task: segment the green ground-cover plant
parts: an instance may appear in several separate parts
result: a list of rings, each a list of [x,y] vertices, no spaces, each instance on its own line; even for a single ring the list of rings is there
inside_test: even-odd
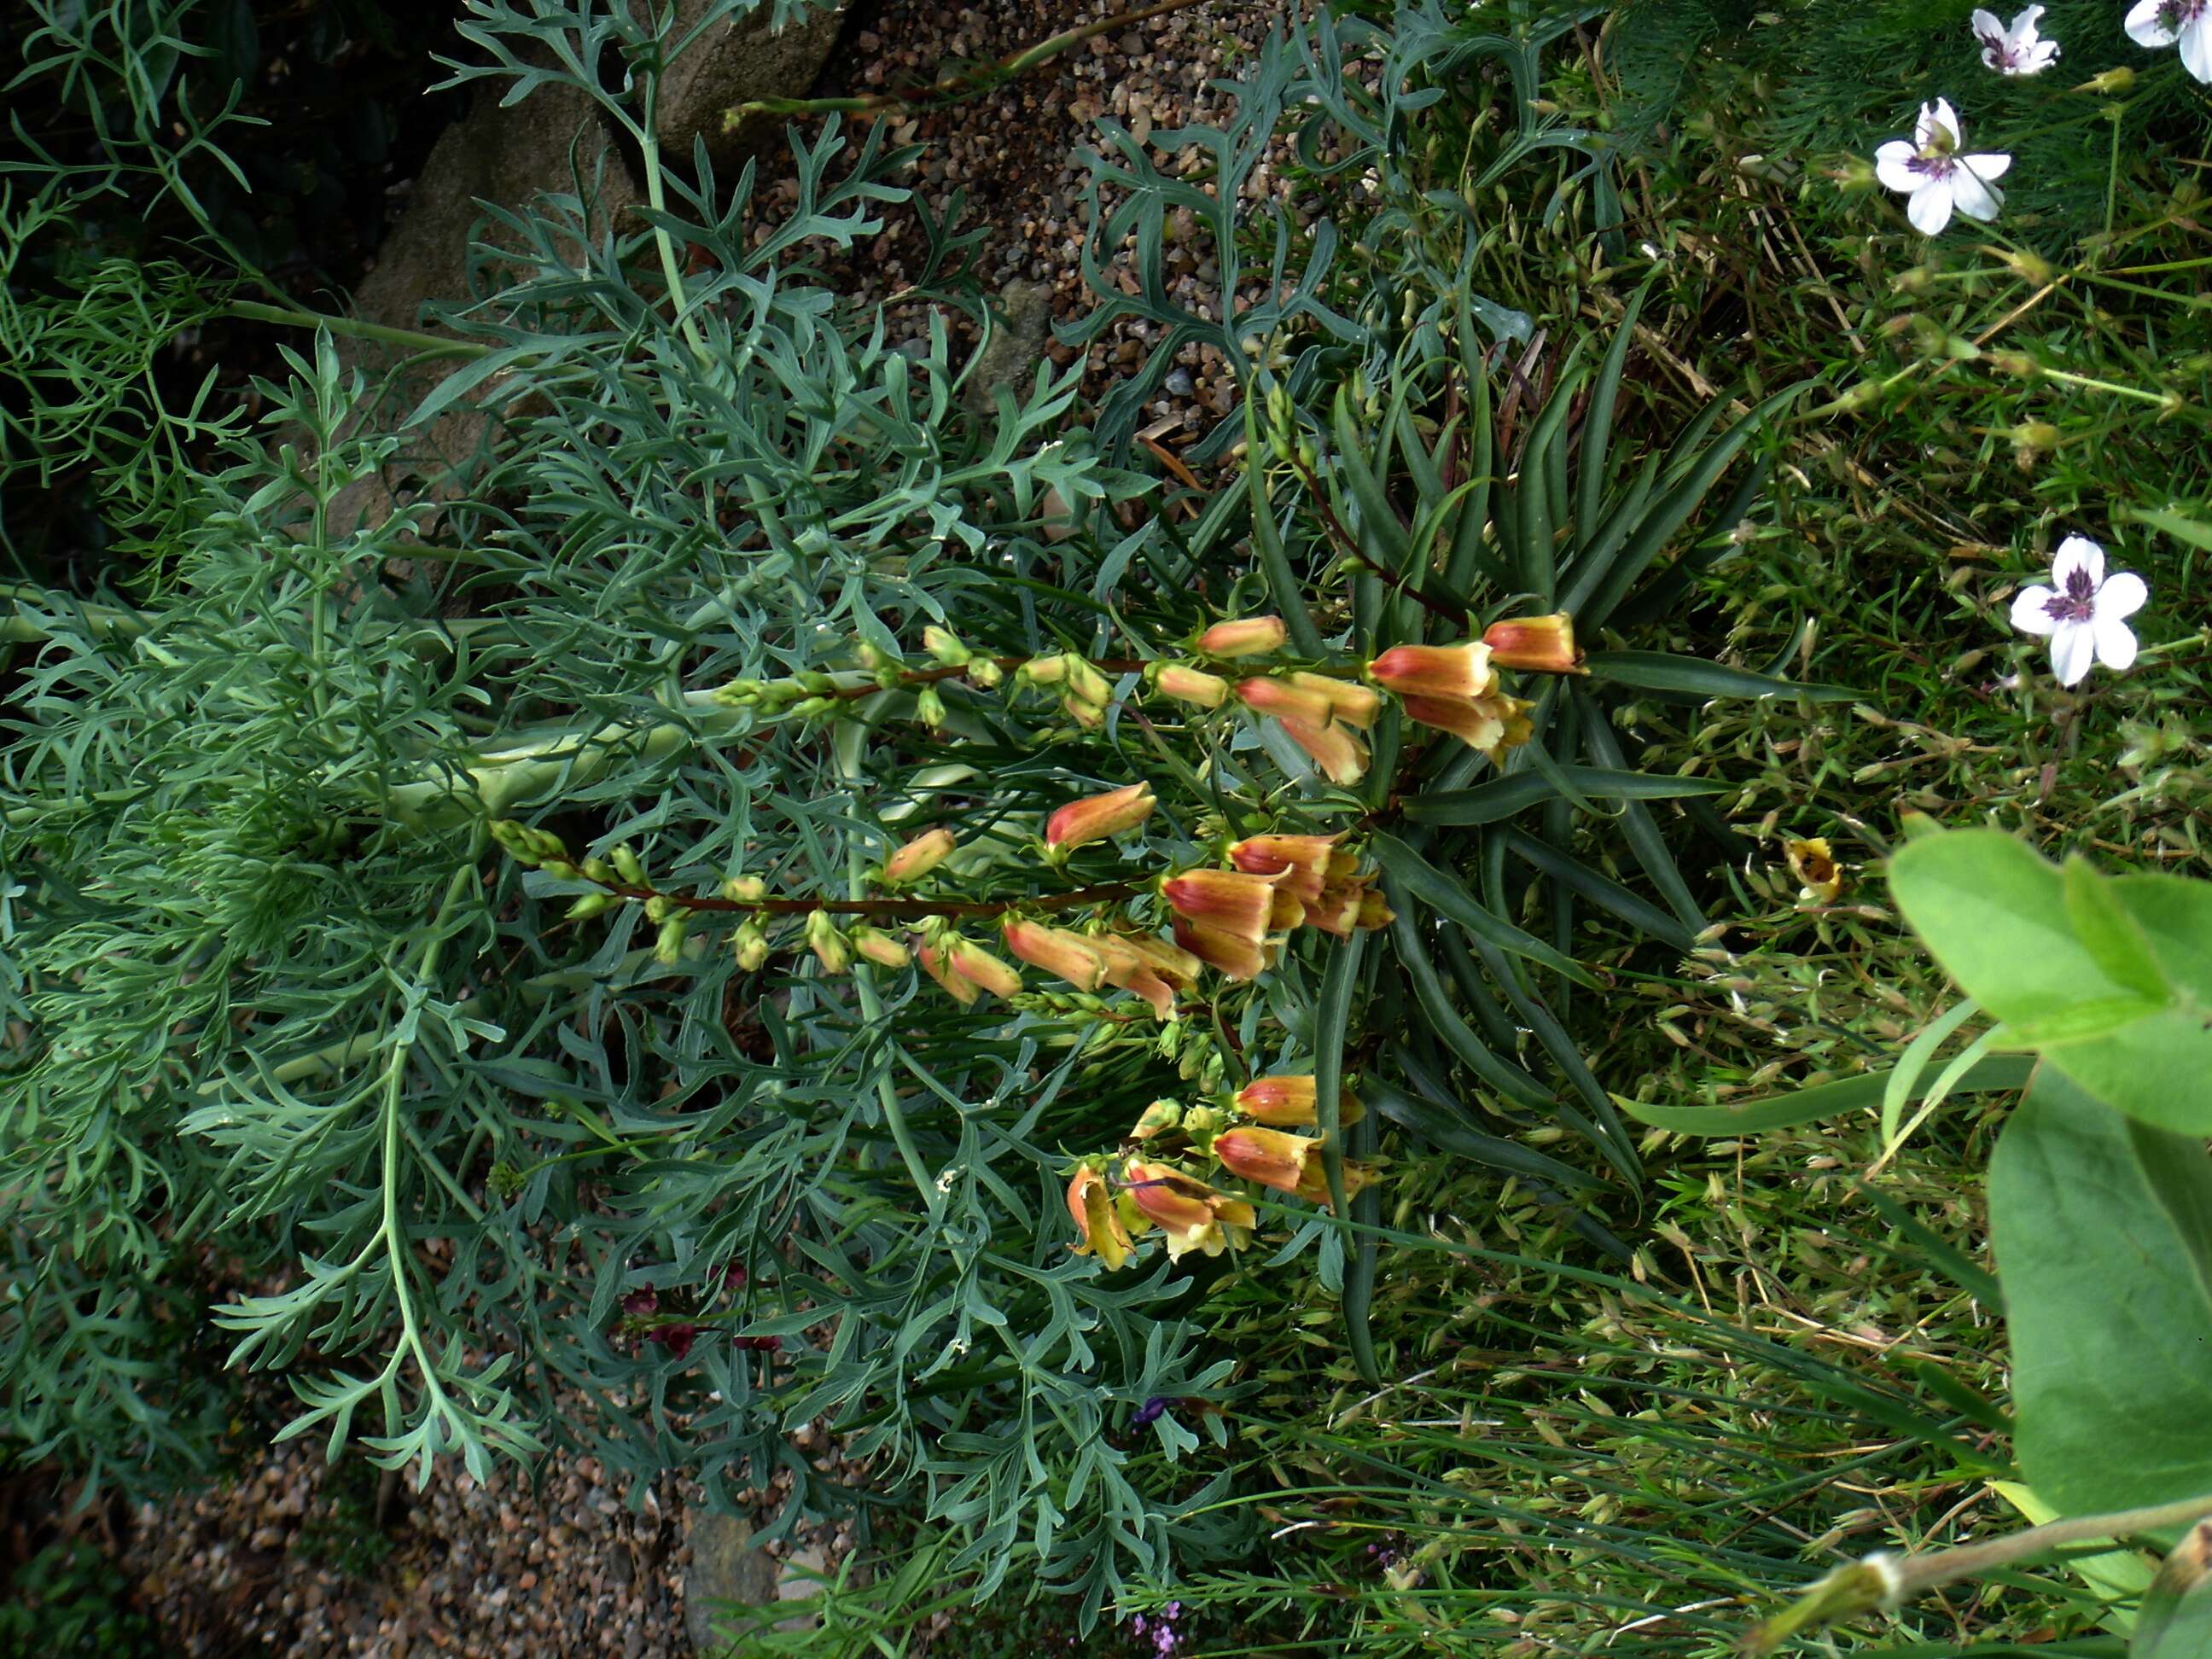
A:
[[[373,337],[464,361],[396,421],[334,345],[354,325],[252,291],[258,274],[173,281],[149,307],[136,264],[92,265],[70,304],[21,300],[23,338],[75,317],[83,389],[42,390],[20,427],[35,467],[70,454],[118,482],[112,513],[148,562],[107,592],[18,592],[18,696],[3,805],[10,902],[9,1428],[23,1449],[134,1480],[199,1449],[151,1349],[179,1261],[210,1251],[240,1291],[211,1311],[239,1362],[283,1370],[302,1401],[288,1426],[416,1470],[581,1442],[634,1477],[682,1463],[716,1494],[789,1468],[804,1511],[842,1504],[783,1436],[823,1414],[959,1540],[946,1565],[988,1594],[1014,1560],[1094,1614],[1128,1574],[1220,1554],[1249,1530],[1217,1455],[1230,1362],[1206,1304],[1241,1262],[1099,1264],[1109,1215],[1206,1252],[1264,1227],[1275,1269],[1311,1253],[1360,1365],[1377,1236],[1352,1253],[1320,1206],[1346,1211],[1382,1115],[1559,1188],[1601,1181],[1515,1138],[1579,1127],[1630,1184],[1637,1158],[1539,987],[1589,981],[1565,894],[1680,948],[1695,915],[1644,805],[1713,787],[1623,764],[1606,695],[1540,690],[1661,678],[1765,696],[1784,685],[1677,659],[1594,655],[1585,677],[1564,623],[1498,635],[1498,681],[1485,628],[1563,605],[1609,625],[1765,418],[1709,412],[1650,462],[1584,420],[1569,502],[1566,392],[1543,406],[1525,489],[1507,436],[1515,396],[1454,273],[1414,261],[1416,309],[1258,314],[1243,483],[1187,511],[1113,464],[1071,415],[1073,382],[1043,374],[969,416],[941,329],[915,358],[798,267],[810,242],[852,243],[906,200],[880,134],[800,139],[798,205],[764,240],[746,234],[748,189],[660,156],[651,140],[655,77],[677,42],[657,11],[483,4],[462,31],[522,91],[550,78],[588,92],[638,143],[651,208],[641,229],[594,240],[579,198],[548,198],[505,217],[504,287],[438,314],[450,337]],[[147,383],[142,347],[215,309],[319,329],[259,390],[260,425]],[[1291,1137],[1300,1194],[1256,1212],[1210,1102],[1269,1072],[1312,1079],[1314,1138]],[[1329,52],[1301,40],[1261,54],[1218,153],[1247,168],[1309,92],[1354,121]],[[487,445],[453,472],[417,472],[414,503],[350,526],[348,503],[413,461],[407,433],[495,386]],[[1574,855],[1574,814],[1615,799],[1672,915]],[[1255,831],[1340,838],[1303,893],[1221,848]],[[1103,1152],[1159,1097],[1181,1098],[1172,1162],[1143,1175]],[[116,173],[56,176],[16,234],[57,230]],[[1143,791],[1146,810],[1095,835],[1063,833],[1060,809]],[[1544,938],[1498,869],[1508,850],[1553,884]],[[1096,231],[1103,249],[1176,187],[1152,172]],[[120,149],[173,197],[187,185],[147,127]],[[1438,1091],[1456,1066],[1514,1102],[1492,1121]],[[1176,947],[1146,969],[1090,965],[1156,933],[1173,915]],[[1079,1169],[1112,1176],[1086,1238],[1063,1198]],[[1525,1070],[1512,1019],[1528,1020],[1557,1082]],[[1346,1079],[1372,1074],[1377,1114],[1355,1124]],[[1606,388],[1624,359],[1610,335],[1587,349]],[[1001,948],[1069,983],[1020,987]],[[545,1414],[556,1387],[596,1404],[582,1419]],[[1265,918],[1224,919],[1258,887],[1279,894]],[[1401,958],[1423,970],[1413,1003],[1389,995]]]

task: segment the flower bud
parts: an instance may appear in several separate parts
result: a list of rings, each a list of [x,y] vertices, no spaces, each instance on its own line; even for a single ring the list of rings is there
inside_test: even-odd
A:
[[[1085,702],[1103,707],[1112,700],[1113,684],[1093,665],[1083,658],[1071,654],[1066,659],[1066,681],[1069,695]]]
[[[683,913],[684,908],[672,896],[656,893],[645,901],[644,913],[647,920],[656,924],[665,923],[668,920]]]
[[[579,896],[568,908],[566,913],[566,919],[573,921],[586,920],[600,915],[623,901],[619,896],[605,892],[593,892]]]
[[[674,967],[679,959],[688,928],[688,918],[681,913],[672,915],[660,924],[653,953],[655,960],[664,967]]]
[[[1059,684],[1067,677],[1069,658],[1064,653],[1034,658],[1024,662],[1016,671],[1017,684],[1036,686]]]
[[[1580,654],[1576,643],[1571,617],[1564,611],[1546,616],[1500,620],[1490,625],[1481,641],[1489,649],[1492,666],[1563,674],[1580,672]]]
[[[1003,671],[997,662],[987,657],[976,657],[966,665],[965,677],[970,684],[979,690],[990,690],[1000,684],[1003,679]]]
[[[1148,782],[1139,783],[1065,804],[1050,816],[1046,825],[1046,845],[1063,851],[1095,841],[1105,839],[1144,823],[1156,804]]]
[[[1352,733],[1334,724],[1317,725],[1286,717],[1279,722],[1295,744],[1313,761],[1324,777],[1342,787],[1357,782],[1365,775],[1370,757],[1365,744]]]
[[[941,692],[934,684],[924,684],[916,694],[915,717],[926,728],[933,732],[942,727],[946,714]]]
[[[757,903],[766,899],[766,882],[757,877],[732,877],[726,879],[721,887],[721,896],[727,901],[738,903]]]
[[[1229,681],[1186,664],[1156,665],[1152,675],[1154,688],[1162,695],[1205,708],[1218,708],[1227,700],[1231,690]]]
[[[617,872],[606,861],[596,857],[585,859],[580,867],[580,872],[586,879],[605,885],[613,885],[617,878]]]
[[[740,969],[748,973],[757,971],[764,963],[769,953],[769,943],[764,932],[757,922],[749,919],[741,924],[733,931],[732,941],[736,961]]]
[[[863,925],[853,929],[849,937],[853,948],[868,961],[889,969],[902,969],[911,964],[912,956],[907,946],[895,938],[872,927]]]
[[[2050,262],[2031,249],[2021,248],[2008,252],[2002,256],[2003,261],[2014,275],[2033,287],[2040,288],[2047,286],[2054,280],[2056,273]]]
[[[951,830],[939,826],[911,839],[893,852],[885,862],[879,878],[884,885],[897,885],[914,881],[930,872],[956,849],[957,840]]]
[[[1285,678],[1259,677],[1239,681],[1235,688],[1237,696],[1247,707],[1261,714],[1297,720],[1316,727],[1332,724],[1334,706],[1329,697],[1316,690],[1295,685]]]
[[[1239,1127],[1216,1135],[1212,1145],[1212,1153],[1231,1173],[1285,1192],[1297,1192],[1309,1159],[1321,1147],[1320,1140],[1265,1127]]]
[[[1267,653],[1281,649],[1288,639],[1287,627],[1281,618],[1271,616],[1224,621],[1207,629],[1196,641],[1197,651],[1212,657],[1235,657]]]
[[[1008,949],[1019,959],[1071,982],[1085,993],[1096,990],[1103,981],[1107,966],[1101,952],[1080,934],[1009,915],[1002,922],[1002,933]]]
[[[2054,451],[2061,441],[2061,433],[2053,424],[2043,422],[2027,422],[2018,425],[2009,430],[2017,464],[2025,471],[2032,470],[2038,463]]]
[[[1490,664],[1490,647],[1477,641],[1454,647],[1403,645],[1391,648],[1367,664],[1367,675],[1377,684],[1399,693],[1435,697],[1475,698],[1492,691],[1496,678]]]
[[[808,912],[805,925],[805,941],[817,956],[825,973],[835,975],[845,973],[850,965],[851,953],[847,942],[829,914],[822,909]]]
[[[1184,1115],[1181,1105],[1173,1100],[1163,1099],[1152,1102],[1130,1131],[1129,1139],[1138,1140],[1147,1139],[1157,1134],[1180,1127]]]
[[[644,887],[649,885],[647,872],[635,851],[625,842],[610,850],[608,857],[623,883],[633,887]]]
[[[974,655],[957,637],[943,628],[931,625],[924,628],[921,636],[924,649],[935,661],[946,666],[963,667],[969,665]]]
[[[2104,70],[2075,88],[2074,91],[2116,96],[2124,96],[2132,90],[2136,77],[2133,69],[2124,64]]]

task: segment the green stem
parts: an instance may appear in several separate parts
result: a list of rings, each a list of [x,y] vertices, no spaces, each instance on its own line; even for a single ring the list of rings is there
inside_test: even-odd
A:
[[[313,312],[295,306],[275,306],[255,301],[233,301],[226,307],[228,313],[242,319],[268,322],[282,325],[326,330],[334,334],[401,346],[422,355],[483,356],[489,355],[493,347],[413,331],[394,328],[345,317]]]
[[[980,901],[950,901],[848,898],[842,900],[809,898],[738,900],[711,896],[689,896],[613,883],[601,883],[602,889],[628,899],[643,901],[659,898],[688,910],[734,912],[772,915],[804,915],[817,911],[872,920],[918,921],[932,917],[953,919],[999,917],[1016,909],[1054,911],[1086,905],[1115,903],[1132,899],[1148,890],[1148,884],[1123,883],[1101,884],[1053,894]]]
[[[659,74],[656,69],[646,71],[641,123],[637,131],[648,204],[656,216],[653,234],[665,282],[680,330],[696,357],[704,362],[708,356],[694,318],[690,315],[682,272],[672,239],[657,217],[665,213],[664,179],[657,129],[657,105]]]
[[[725,131],[750,114],[805,115],[836,113],[876,113],[949,102],[989,89],[1058,57],[1090,40],[1187,9],[1201,0],[1158,0],[1156,4],[1101,18],[1015,52],[991,64],[962,74],[945,77],[930,86],[913,93],[887,93],[854,97],[807,99],[761,99],[740,104],[725,112]]]
[[[928,1175],[890,1075],[890,1066],[887,1057],[877,1074],[876,1091],[882,1115],[926,1214],[934,1218],[944,1197]],[[873,983],[872,965],[856,961],[852,970],[855,993],[866,1029],[881,1031],[884,1024],[884,1008]],[[863,901],[857,896],[864,889],[869,872],[857,845],[848,850],[848,872],[849,905],[901,902]],[[840,763],[848,786],[861,781],[856,762],[848,758]]]

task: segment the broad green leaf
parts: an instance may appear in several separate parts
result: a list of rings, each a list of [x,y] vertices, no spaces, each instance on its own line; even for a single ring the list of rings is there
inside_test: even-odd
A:
[[[1613,1097],[1621,1110],[1636,1121],[1676,1133],[1705,1136],[1737,1136],[1802,1124],[1856,1111],[1880,1109],[1891,1073],[1874,1072],[1738,1105],[1674,1106],[1632,1101],[1616,1094]],[[2006,1055],[1983,1060],[1949,1086],[1951,1094],[2001,1091],[2023,1087],[2033,1072],[2035,1061],[2030,1057]]]
[[[1438,792],[1407,799],[1405,816],[1416,822],[1464,827],[1501,821],[1563,793],[1559,781],[1534,770],[1502,775],[1468,789]],[[1731,786],[1717,780],[1563,764],[1557,769],[1559,779],[1583,795],[1597,799],[1648,799],[1727,793]]]
[[[2152,953],[2146,933],[2114,890],[2114,884],[2079,854],[2068,858],[2061,868],[2062,890],[2068,920],[2083,945],[2110,979],[2129,988],[2139,998],[2161,1004],[2169,999],[2170,988]]]
[[[2008,1311],[2021,1467],[2035,1490],[2066,1514],[2085,1514],[2178,1501],[2212,1489],[2212,1164],[2201,1140],[2136,1122],[2099,1102],[2046,1063],[1998,1142],[1989,1179],[1991,1236]]]
[[[2142,1599],[2129,1651],[2130,1659],[2198,1659],[2212,1651],[2212,1520],[2195,1525],[2168,1555]]]
[[[1858,694],[1848,688],[1826,684],[1794,682],[1686,656],[1643,651],[1598,651],[1587,653],[1583,665],[1593,678],[1642,689],[1705,699],[1727,697],[1802,696],[1816,702],[1853,701]]]
[[[1893,857],[1890,878],[1900,908],[1954,980],[2008,1028],[2008,1043],[2035,1042],[2077,1083],[2104,1102],[2145,1121],[2184,1133],[2212,1133],[2212,1004],[2198,1000],[2193,988],[2212,934],[2212,889],[2170,876],[2120,878],[2108,885],[2136,926],[2101,920],[2094,949],[2077,931],[2061,872],[2013,837],[1993,830],[1966,830],[1916,838]],[[2154,1003],[2107,969],[2107,963],[2140,982],[2152,971],[2180,993],[2172,1002]],[[2102,907],[2105,888],[2085,889],[2084,907]]]

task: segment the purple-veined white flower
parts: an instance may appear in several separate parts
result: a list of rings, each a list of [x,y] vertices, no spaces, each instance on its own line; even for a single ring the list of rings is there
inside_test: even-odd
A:
[[[2060,55],[2057,42],[2040,37],[2038,24],[2046,8],[2040,4],[2030,4],[2015,15],[2008,26],[2002,24],[1995,14],[1982,9],[1972,13],[1972,27],[1982,46],[1982,58],[1986,67],[2009,76],[2030,76],[2041,73]]]
[[[1925,235],[1935,236],[1948,225],[1954,210],[1983,222],[1996,218],[2003,200],[1994,182],[2008,170],[2012,157],[2003,153],[1961,154],[1962,126],[1948,100],[1940,99],[1922,106],[1912,139],[1893,139],[1881,145],[1875,154],[1876,174],[1884,186],[1908,196],[1907,217]]]
[[[2137,44],[2151,49],[2179,43],[2180,58],[2188,73],[2201,82],[2212,83],[2212,0],[2140,0],[2128,13],[2124,23],[2127,33]]]
[[[2138,641],[2125,621],[2148,601],[2148,586],[2139,575],[2123,570],[2106,576],[2105,551],[2098,544],[2077,534],[2063,539],[2053,559],[2051,586],[2031,585],[2021,589],[2012,602],[2011,622],[2021,631],[2050,637],[2054,673],[2061,684],[2070,688],[2085,678],[2095,659],[2115,672],[2128,669],[2136,659]]]

